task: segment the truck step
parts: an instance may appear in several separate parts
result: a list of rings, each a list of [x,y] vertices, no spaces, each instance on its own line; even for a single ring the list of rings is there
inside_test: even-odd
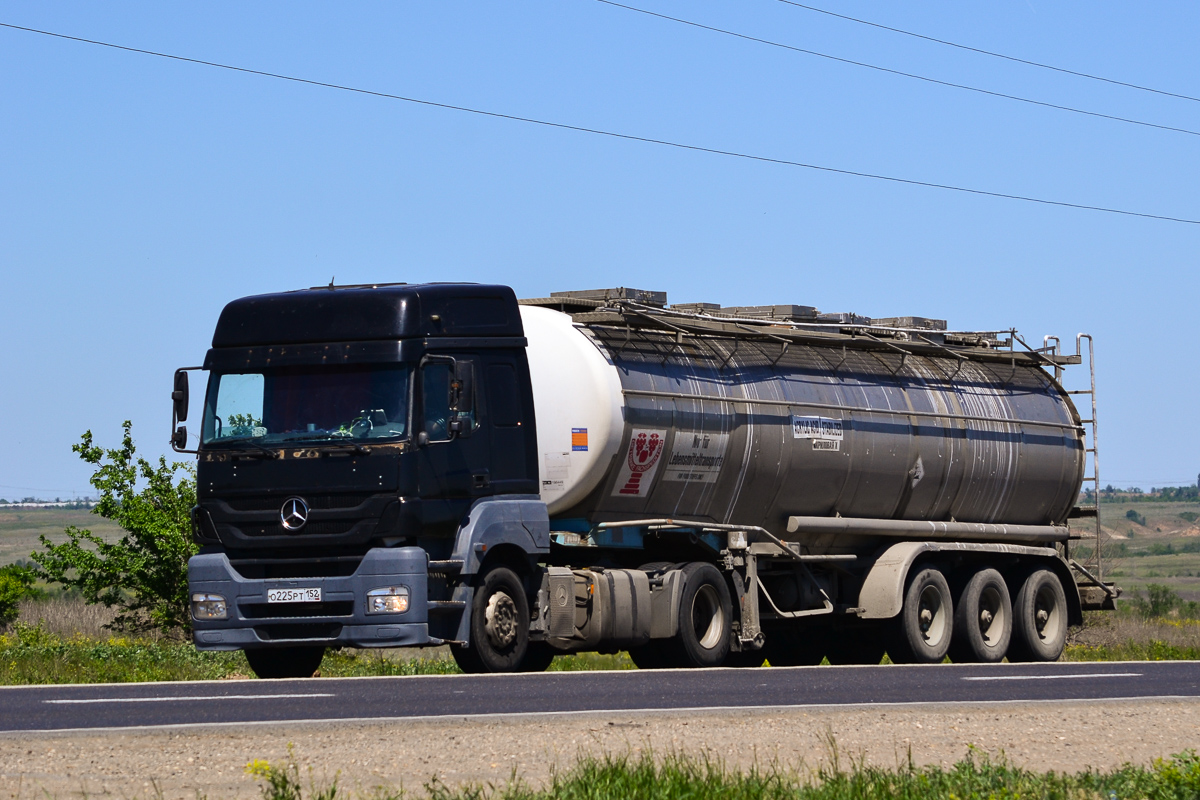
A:
[[[429,612],[438,611],[452,610],[463,611],[467,606],[466,601],[452,600],[446,600],[436,601],[432,600],[427,602],[427,608]]]
[[[432,573],[456,573],[461,572],[465,562],[461,559],[448,559],[446,560],[430,560],[428,563],[428,571]]]

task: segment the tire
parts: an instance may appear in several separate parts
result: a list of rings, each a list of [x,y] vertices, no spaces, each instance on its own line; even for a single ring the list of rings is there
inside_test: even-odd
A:
[[[769,633],[764,649],[767,659],[772,666],[788,667],[795,666],[812,666],[820,664],[829,650],[830,632],[828,625],[810,625],[805,627],[795,626],[785,629],[777,629]]]
[[[1013,603],[1013,633],[1008,655],[1010,661],[1051,662],[1059,659],[1065,646],[1068,627],[1068,610],[1065,593],[1060,580],[1054,572],[1046,569],[1039,569],[1030,573],[1022,582]]]
[[[684,586],[680,596],[679,617],[679,632],[670,641],[669,651],[673,651],[672,661],[680,667],[717,667],[724,662],[730,651],[732,605],[729,590],[723,576],[713,565],[702,562],[691,562],[682,567]]]
[[[326,649],[320,646],[293,646],[289,647],[262,649],[251,649],[244,651],[246,658],[257,677],[264,679],[302,678],[312,677],[321,665]]]
[[[496,566],[482,575],[476,584],[471,607],[470,640],[467,645],[451,645],[451,652],[460,668],[466,673],[507,673],[520,671],[529,648],[529,607],[522,580],[508,567]]]
[[[899,664],[940,663],[947,654],[952,640],[954,621],[953,599],[948,584],[943,574],[937,568],[923,568],[909,578],[900,613],[893,619],[887,649],[892,661]]]
[[[873,626],[869,628],[857,627],[831,630],[825,655],[831,665],[879,665],[887,649],[886,642],[882,633]]]
[[[960,592],[954,606],[954,627],[949,654],[952,661],[959,663],[997,663],[1003,659],[1009,648],[1013,627],[1012,603],[1006,582],[996,569],[986,568],[975,573]]]

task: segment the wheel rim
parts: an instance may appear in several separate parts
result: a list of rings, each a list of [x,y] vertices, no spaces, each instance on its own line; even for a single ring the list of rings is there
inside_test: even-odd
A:
[[[1062,610],[1052,586],[1047,583],[1040,587],[1035,597],[1034,610],[1034,620],[1036,633],[1042,641],[1048,641],[1052,642],[1057,639],[1062,620]]]
[[[489,640],[496,649],[510,647],[517,638],[517,621],[516,604],[508,594],[502,591],[498,591],[489,598],[485,613],[485,630]]]
[[[941,593],[936,585],[930,584],[922,589],[918,605],[918,625],[925,643],[929,646],[935,648],[941,644],[946,634],[947,625],[946,612]]]
[[[1008,611],[1000,590],[994,586],[987,586],[981,593],[979,603],[979,630],[984,644],[989,647],[996,647],[1001,643],[1008,624]]]
[[[703,585],[697,592],[692,603],[692,623],[694,632],[700,646],[705,649],[711,649],[717,646],[723,638],[725,626],[724,615],[716,590],[711,585]]]

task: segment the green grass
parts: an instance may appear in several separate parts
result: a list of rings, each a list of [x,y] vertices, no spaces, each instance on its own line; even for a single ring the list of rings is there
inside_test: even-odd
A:
[[[32,550],[41,549],[39,535],[44,534],[57,544],[67,540],[64,531],[69,525],[88,529],[106,541],[116,541],[124,532],[115,522],[101,518],[89,510],[53,508],[10,508],[0,507],[0,565],[12,563],[20,559],[28,559]]]
[[[6,634],[0,636],[0,685],[169,681],[254,677],[242,652],[199,652],[191,643],[118,636],[99,638],[53,633],[41,627],[18,624]],[[321,676],[341,677],[460,674],[461,670],[449,656],[411,657],[393,651],[345,649],[327,652],[320,669]],[[566,671],[634,668],[626,653],[611,655],[588,653],[555,658],[550,671]]]
[[[1023,798],[1180,800],[1200,797],[1200,758],[1190,750],[1145,766],[1128,765],[1109,772],[1087,770],[1076,773],[1035,772],[1010,765],[1005,760],[972,753],[951,767],[906,765],[894,770],[855,764],[842,769],[834,753],[830,765],[809,772],[772,765],[736,772],[715,759],[673,755],[658,760],[648,753],[636,758],[625,756],[582,757],[571,770],[553,775],[546,787],[532,787],[515,775],[504,785],[447,786],[434,779],[420,793],[436,800],[621,800],[632,798],[671,800],[852,800],[869,799],[926,800],[933,798],[1016,800]],[[247,772],[260,778],[263,800],[334,800],[351,796],[334,781],[322,784],[302,780],[300,768],[292,761],[281,767],[257,760],[247,766]],[[367,797],[377,800],[415,796],[404,790],[378,786]]]

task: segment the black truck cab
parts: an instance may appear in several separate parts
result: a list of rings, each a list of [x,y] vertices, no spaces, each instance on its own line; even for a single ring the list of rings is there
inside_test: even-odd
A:
[[[224,307],[202,368],[209,372],[197,458],[198,504],[194,510],[194,535],[202,550],[189,567],[197,645],[203,649],[279,650],[281,644],[391,646],[454,641],[458,623],[453,613],[428,615],[426,577],[431,564],[455,562],[455,547],[487,543],[457,541],[482,506],[533,518],[534,539],[544,539],[546,508],[539,502],[534,413],[522,325],[515,294],[505,286],[449,284],[334,286],[241,298]],[[526,552],[544,551],[549,542],[520,543]],[[446,596],[448,610],[462,603]]]

